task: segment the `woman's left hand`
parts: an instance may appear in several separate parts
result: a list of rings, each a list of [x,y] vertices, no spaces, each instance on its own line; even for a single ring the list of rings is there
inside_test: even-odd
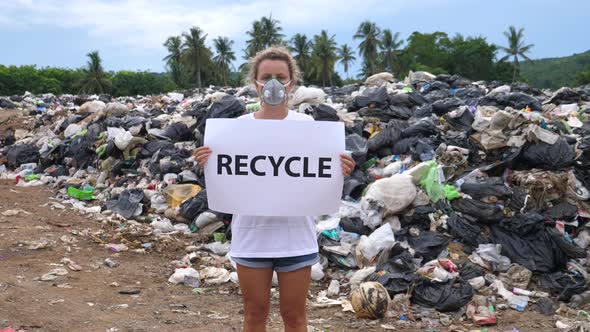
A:
[[[342,167],[342,173],[344,176],[348,176],[352,173],[354,169],[356,164],[352,157],[347,154],[343,153],[341,154],[340,155],[340,159]]]

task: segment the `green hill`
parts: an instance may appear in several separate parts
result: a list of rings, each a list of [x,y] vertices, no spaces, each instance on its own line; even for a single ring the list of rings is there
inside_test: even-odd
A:
[[[531,85],[540,88],[547,88],[556,89],[565,86],[575,86],[576,73],[583,71],[590,71],[590,50],[583,53],[571,55],[571,56],[555,58],[547,58],[529,61],[521,62],[521,76],[527,80]]]

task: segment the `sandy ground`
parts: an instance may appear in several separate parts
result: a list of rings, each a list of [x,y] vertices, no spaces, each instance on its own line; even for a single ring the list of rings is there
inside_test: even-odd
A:
[[[180,239],[182,246],[138,254],[131,251],[116,253],[106,249],[90,236],[84,234],[85,230],[95,231],[105,227],[91,218],[69,209],[54,209],[44,204],[53,201],[54,191],[44,187],[29,188],[15,187],[12,181],[0,181],[0,329],[8,326],[30,331],[241,331],[242,307],[238,286],[231,283],[212,287],[206,292],[195,294],[190,287],[168,284],[167,279],[173,271],[170,261],[183,257],[183,245],[192,243],[190,238]],[[343,312],[341,307],[315,308],[310,305],[319,291],[327,288],[328,280],[323,283],[314,283],[308,301],[308,322],[319,331],[413,331],[417,330],[444,331],[454,330],[467,331],[479,329],[468,322],[455,321],[451,326],[432,325],[419,321],[404,323],[393,317],[378,321],[358,320],[349,312]],[[528,309],[523,313],[510,310],[499,312],[499,326],[488,327],[489,331],[547,331],[554,330],[554,320]],[[68,270],[68,274],[49,281],[39,281],[41,276],[56,268],[64,267],[60,262],[65,256],[81,266],[81,271]],[[277,298],[274,297],[268,326],[270,331],[282,331]],[[26,241],[36,241],[44,238],[54,243],[45,249],[29,250]],[[102,263],[109,257],[120,263],[120,267],[110,268]],[[6,210],[24,210],[16,215],[1,216]],[[119,294],[123,290],[139,290],[139,294]]]

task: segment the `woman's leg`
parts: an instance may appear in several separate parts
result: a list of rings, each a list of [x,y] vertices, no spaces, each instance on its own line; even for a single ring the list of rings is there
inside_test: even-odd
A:
[[[311,265],[291,272],[277,272],[279,285],[280,305],[280,311],[285,327],[286,332],[307,332],[306,307],[306,303],[311,277]]]
[[[244,303],[244,321],[243,332],[250,332],[266,331],[266,323],[270,307],[270,292],[273,272],[272,268],[253,268],[247,267],[237,264],[237,269],[238,277]]]

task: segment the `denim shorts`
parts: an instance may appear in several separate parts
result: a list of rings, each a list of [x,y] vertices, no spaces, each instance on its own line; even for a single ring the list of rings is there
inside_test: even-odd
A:
[[[231,257],[233,261],[242,266],[253,268],[273,268],[277,272],[290,272],[309,266],[311,266],[319,262],[319,253],[313,253],[311,254],[291,257],[269,258],[247,258]]]

